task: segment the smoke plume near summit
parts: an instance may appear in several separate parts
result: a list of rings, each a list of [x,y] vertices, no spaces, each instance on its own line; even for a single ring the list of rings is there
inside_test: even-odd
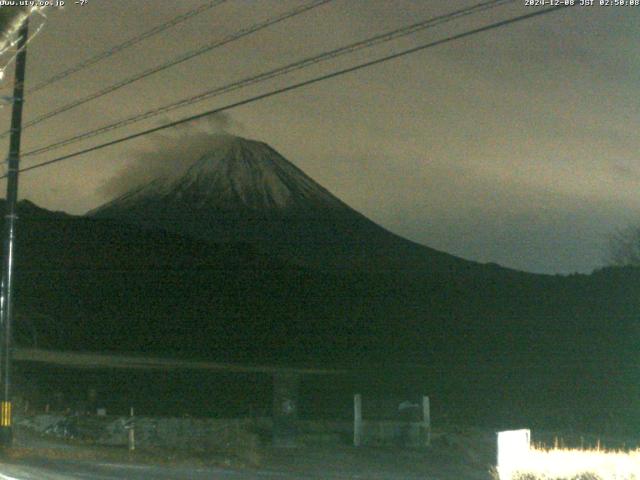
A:
[[[231,129],[242,130],[242,126],[226,113],[222,112],[200,120],[180,125],[166,132],[158,133],[153,136],[155,143],[152,148],[133,151],[127,165],[98,189],[98,193],[106,199],[113,199],[157,178],[169,175],[179,175],[228,136]]]

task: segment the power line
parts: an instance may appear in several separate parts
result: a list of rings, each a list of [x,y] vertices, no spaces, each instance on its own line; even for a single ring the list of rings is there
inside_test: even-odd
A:
[[[168,29],[186,21],[226,2],[228,0],[212,0],[190,11],[180,15],[139,35],[85,60],[45,80],[31,88],[27,89],[27,93],[33,93],[64,79],[73,74],[99,62],[111,56],[135,45],[146,39],[158,34]]]
[[[90,101],[97,99],[140,80],[196,57],[278,23],[330,2],[331,0],[316,0],[308,4],[296,7],[278,16],[271,18],[229,35],[221,40],[216,41],[181,55],[169,61],[111,85],[101,90],[75,101],[39,116],[23,125],[23,130],[63,113],[78,107]],[[0,136],[2,138],[9,134],[9,131],[5,131]]]
[[[560,5],[560,6],[544,9],[497,22],[438,40],[407,49],[384,57],[339,70],[255,96],[198,114],[194,115],[156,127],[88,148],[21,169],[20,172],[25,172],[60,162],[150,134],[196,120],[228,110],[320,82],[404,56],[470,36],[566,8],[570,5]],[[7,176],[3,175],[0,179]]]
[[[37,155],[129,125],[181,108],[224,94],[259,83],[335,58],[412,34],[424,29],[433,27],[466,16],[475,14],[507,3],[511,3],[516,0],[489,0],[479,4],[425,20],[417,23],[381,34],[326,52],[303,59],[278,68],[225,85],[196,95],[119,121],[115,123],[86,132],[25,153],[23,156],[30,156]]]

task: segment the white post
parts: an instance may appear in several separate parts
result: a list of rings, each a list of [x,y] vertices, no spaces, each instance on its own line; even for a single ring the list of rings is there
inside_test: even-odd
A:
[[[135,449],[135,430],[133,416],[134,418],[134,409],[132,406],[130,409],[130,418],[132,419],[128,432],[128,447],[129,451],[134,451]]]
[[[500,480],[511,480],[513,474],[517,469],[520,462],[529,454],[530,448],[530,429],[523,429],[521,430],[505,431],[497,433],[497,469]]]
[[[425,432],[425,442],[426,446],[430,446],[431,436],[431,427],[430,404],[430,400],[428,396],[423,396],[422,400],[423,420]]]
[[[361,446],[362,438],[362,401],[361,394],[355,394],[354,397],[354,446],[357,447]]]

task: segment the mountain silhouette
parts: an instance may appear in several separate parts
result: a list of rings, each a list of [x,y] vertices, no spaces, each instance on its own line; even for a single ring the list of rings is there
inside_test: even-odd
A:
[[[636,415],[627,406],[639,394],[632,360],[637,354],[640,271],[636,269],[606,269],[590,275],[554,276],[529,274],[463,260],[408,241],[390,233],[341,202],[264,143],[231,137],[222,139],[192,165],[144,184],[82,218],[48,211],[24,201],[20,203],[16,253],[16,331],[22,344],[58,349],[131,352],[250,363],[309,364],[370,369],[370,384],[379,383],[385,366],[391,383],[410,372],[421,390],[434,395],[436,405],[462,411],[472,419],[501,419],[504,426],[530,421],[592,425],[595,412],[616,411],[617,421],[637,427]]]
[[[344,203],[265,143],[227,135],[215,138],[210,150],[185,170],[177,170],[174,174],[160,176],[139,186],[87,214],[95,218],[108,218],[178,233],[213,242],[245,242],[256,245],[263,251],[300,263],[331,271],[349,270],[418,272],[431,274],[472,269],[479,265],[415,243],[387,231]]]

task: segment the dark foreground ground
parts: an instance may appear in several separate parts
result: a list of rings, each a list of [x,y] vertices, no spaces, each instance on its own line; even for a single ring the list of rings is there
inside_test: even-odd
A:
[[[183,453],[162,451],[130,452],[119,449],[86,446],[34,437],[19,438],[13,450],[5,452],[0,465],[0,480],[117,479],[167,479],[236,479],[240,480],[273,479],[349,479],[428,480],[433,479],[480,480],[492,479],[490,472],[495,453],[493,432],[467,431],[467,432],[435,433],[432,447],[424,450],[404,450],[396,448],[387,448],[336,446],[310,446],[286,449],[263,447],[247,456],[212,454],[193,456]]]
[[[181,479],[206,480],[256,480],[260,479],[319,480],[355,479],[364,480],[491,480],[496,454],[495,432],[486,429],[453,428],[434,432],[431,448],[409,450],[396,447],[366,447],[356,448],[345,445],[310,445],[287,449],[267,446],[240,448],[233,451],[194,452],[162,450],[140,450],[129,452],[123,448],[93,446],[17,431],[14,448],[4,451],[0,459],[0,480],[60,480],[64,479],[109,480],[176,480]],[[556,432],[533,432],[533,441],[538,444],[593,448],[597,445],[612,449],[639,448],[638,439],[571,434],[566,435]]]

